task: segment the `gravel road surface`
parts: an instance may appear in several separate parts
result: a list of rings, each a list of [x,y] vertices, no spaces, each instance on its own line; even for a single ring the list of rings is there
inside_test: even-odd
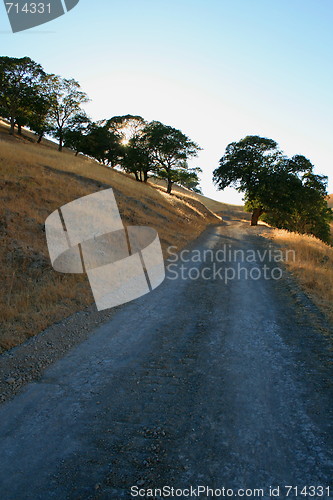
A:
[[[150,495],[149,488],[171,487],[184,489],[204,485],[214,489],[229,488],[237,499],[240,488],[252,490],[246,498],[270,498],[269,487],[280,487],[280,498],[287,498],[284,486],[330,486],[332,491],[312,498],[333,498],[332,475],[332,364],[329,337],[332,332],[311,302],[300,291],[285,270],[281,279],[268,279],[253,272],[252,279],[245,279],[246,270],[267,265],[266,275],[281,264],[259,259],[271,245],[243,222],[231,220],[224,225],[209,228],[192,246],[190,250],[214,250],[215,256],[217,250],[256,250],[258,262],[241,262],[244,274],[226,284],[222,274],[213,276],[214,262],[186,262],[169,268],[165,282],[154,292],[119,308],[105,324],[96,327],[89,337],[48,368],[38,381],[29,383],[15,398],[0,406],[0,500],[129,499],[140,489],[143,498],[164,498]],[[215,262],[215,268],[231,267],[236,271],[239,261],[230,263]],[[288,498],[311,498],[300,494],[293,489]],[[263,494],[257,495],[254,490],[263,488]],[[200,498],[212,498],[205,492]],[[177,498],[186,498],[186,492]]]

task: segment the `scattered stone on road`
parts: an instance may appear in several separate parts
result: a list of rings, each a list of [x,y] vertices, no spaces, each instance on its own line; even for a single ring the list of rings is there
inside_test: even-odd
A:
[[[268,500],[268,486],[329,485],[332,469],[332,367],[328,337],[320,330],[328,326],[305,296],[303,303],[291,293],[293,282],[285,271],[282,279],[233,279],[226,284],[221,278],[206,279],[200,274],[204,268],[212,268],[212,262],[187,262],[184,270],[197,268],[201,279],[168,279],[155,291],[116,310],[107,322],[97,327],[93,333],[46,370],[36,382],[31,382],[13,399],[0,407],[1,500],[122,499],[131,497],[129,488],[160,488],[166,485],[182,488],[203,484],[213,488],[264,488]],[[193,248],[218,250],[222,248],[264,250],[269,244],[241,222],[231,221],[226,225],[209,228],[195,243]],[[241,262],[247,270],[263,263]],[[169,278],[180,272],[179,266],[168,271]],[[238,261],[220,265],[237,266]],[[264,261],[270,267],[278,264]]]

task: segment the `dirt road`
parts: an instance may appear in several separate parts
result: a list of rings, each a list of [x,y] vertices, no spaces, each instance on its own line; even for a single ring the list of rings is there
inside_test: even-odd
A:
[[[39,382],[28,385],[24,391],[0,408],[1,500],[98,499],[136,498],[130,494],[142,489],[140,498],[150,498],[147,488],[161,488],[166,485],[184,489],[203,485],[218,489],[227,488],[238,498],[240,487],[249,489],[247,498],[270,498],[269,487],[280,487],[280,498],[287,498],[285,486],[330,486],[332,468],[332,366],[328,341],[322,330],[323,320],[308,300],[299,293],[288,276],[273,280],[269,273],[281,265],[268,259],[269,243],[240,222],[230,220],[227,225],[208,229],[192,247],[202,254],[211,248],[217,256],[217,250],[255,250],[257,262],[240,262],[247,271],[267,265],[266,278],[253,271],[252,279],[246,279],[245,273],[225,283],[224,275],[213,274],[213,262],[182,262],[169,268],[165,282],[154,292],[121,308],[108,323],[98,328],[88,339],[47,370]],[[237,269],[240,254],[237,263],[214,262],[220,267]],[[332,490],[318,494],[314,498],[333,498]],[[292,489],[288,498],[309,498]],[[184,260],[199,253],[184,253]],[[199,498],[210,498],[206,491]],[[186,492],[177,498],[186,498]]]

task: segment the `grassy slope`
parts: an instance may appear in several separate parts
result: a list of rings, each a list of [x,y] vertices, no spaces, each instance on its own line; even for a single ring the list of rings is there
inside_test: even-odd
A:
[[[293,258],[286,263],[289,269],[304,289],[311,297],[316,304],[327,316],[333,322],[333,247],[310,235],[304,235],[283,230],[274,229],[268,234],[275,242],[283,247],[294,250],[296,257],[294,262]]]
[[[3,282],[0,299],[0,316],[3,321],[0,337],[0,351],[20,343],[55,322],[93,302],[86,276],[61,274],[52,270],[49,262],[44,230],[44,223],[47,216],[62,205],[82,196],[110,187],[114,190],[123,221],[127,225],[148,225],[158,230],[164,251],[170,245],[181,247],[201,233],[207,224],[219,222],[220,218],[189,193],[178,192],[170,197],[162,186],[144,185],[121,173],[112,170],[84,157],[74,157],[73,153],[66,151],[60,154],[53,143],[48,141],[40,145],[31,142],[32,135],[25,132],[26,138],[10,137],[6,125],[2,123],[0,127],[0,167],[1,171],[0,192],[1,215],[0,220],[0,258]]]
[[[209,209],[213,212],[217,214],[223,214],[230,213],[234,216],[239,214],[240,218],[244,217],[249,218],[248,214],[244,212],[243,206],[238,205],[234,205],[228,204],[211,199],[199,194],[196,194],[181,186],[175,185],[173,187],[173,191],[185,195],[194,197]],[[165,182],[163,180],[155,179],[151,179],[151,182],[158,186],[165,186]]]
[[[333,194],[331,194],[330,196],[329,194],[328,205],[329,207],[333,209]],[[331,228],[332,242],[333,244],[333,223],[330,224]]]
[[[246,220],[250,216],[242,211],[242,207],[223,204],[200,195],[194,195],[185,189],[175,186],[173,196],[166,195],[163,183],[154,181],[154,186],[136,183],[131,177],[111,170],[83,157],[75,158],[71,152],[58,153],[53,142],[45,141],[40,146],[31,142],[32,134],[26,133],[26,139],[8,136],[8,127],[0,121],[0,256],[2,283],[0,295],[0,316],[3,321],[0,333],[0,352],[22,342],[27,338],[36,334],[50,324],[92,303],[92,297],[86,277],[82,275],[63,275],[52,270],[49,261],[44,232],[44,221],[51,212],[64,204],[77,198],[111,186],[114,190],[124,223],[130,225],[148,225],[158,230],[164,251],[169,244],[181,247],[194,238],[209,224],[219,222],[218,214]],[[333,319],[333,249],[314,238],[284,231],[270,230],[269,234],[277,243],[296,250],[297,262],[289,264],[291,270],[320,307]]]

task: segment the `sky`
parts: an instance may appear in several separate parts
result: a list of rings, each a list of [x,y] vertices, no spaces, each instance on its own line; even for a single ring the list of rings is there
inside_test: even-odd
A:
[[[303,154],[315,165],[315,172],[329,176],[329,192],[333,194],[333,105],[332,94],[333,72],[333,0],[80,0],[79,4],[65,15],[40,27],[15,34],[11,32],[4,5],[0,4],[0,33],[1,55],[16,57],[28,56],[41,64],[47,72],[77,79],[92,101],[84,107],[92,119],[97,120],[125,114],[140,115],[147,120],[157,120],[181,130],[203,149],[190,165],[202,167],[201,186],[205,195],[229,203],[240,203],[243,196],[232,189],[218,192],[212,183],[212,174],[229,143],[250,135],[259,135],[274,139],[288,156]]]

